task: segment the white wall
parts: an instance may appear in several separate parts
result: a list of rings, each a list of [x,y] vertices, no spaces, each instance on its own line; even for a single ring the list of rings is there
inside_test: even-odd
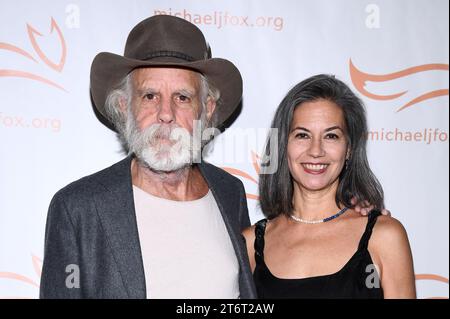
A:
[[[160,10],[170,14],[181,13],[201,28],[212,47],[213,56],[227,58],[237,65],[244,77],[244,101],[242,113],[230,128],[218,140],[208,159],[219,166],[240,170],[256,180],[257,176],[250,152],[260,153],[274,111],[281,99],[294,84],[311,75],[319,73],[333,73],[357,91],[361,79],[350,75],[350,59],[360,71],[368,74],[365,89],[371,94],[382,96],[405,92],[401,97],[384,99],[358,91],[366,103],[371,131],[379,134],[378,140],[369,140],[369,154],[372,167],[384,186],[387,206],[407,229],[413,250],[419,298],[448,297],[449,241],[449,169],[448,116],[449,4],[447,0],[389,0],[366,1],[356,0],[280,1],[260,0],[238,1],[176,1],[172,0],[130,1],[50,1],[0,0],[0,297],[37,298],[46,214],[51,196],[67,183],[114,163],[123,157],[114,134],[96,119],[89,100],[89,70],[92,59],[100,50],[122,54],[127,34],[136,23]],[[250,179],[241,176],[249,196],[249,208],[253,223],[262,217],[253,195],[257,195],[257,184]],[[239,129],[255,135],[248,145],[233,144],[234,134],[243,134]],[[40,32],[34,46],[27,30],[27,25]],[[400,107],[424,94],[424,100],[397,112]],[[432,136],[431,142],[418,136],[424,130]],[[50,33],[52,17],[56,25]],[[426,94],[434,92],[435,97],[427,98]]]

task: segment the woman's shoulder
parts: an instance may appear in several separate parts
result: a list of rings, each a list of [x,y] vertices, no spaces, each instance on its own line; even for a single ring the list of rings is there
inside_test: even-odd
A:
[[[372,249],[371,254],[373,254],[375,264],[379,266],[385,297],[392,298],[415,298],[415,292],[414,284],[415,280],[414,275],[413,259],[411,249],[405,228],[400,221],[392,217],[386,216],[379,216],[377,222],[374,227],[371,241],[369,243],[369,250]]]
[[[395,218],[391,216],[389,216],[381,215],[377,217],[377,221],[374,226],[374,233],[376,232],[378,236],[387,239],[390,237],[401,236],[407,233],[403,225],[400,221]]]
[[[258,221],[254,224],[246,228],[242,231],[242,234],[247,238],[254,238],[255,236],[255,229],[258,228],[265,227],[265,226],[267,222],[267,218],[266,220],[265,218]]]
[[[371,240],[372,246],[378,248],[376,249],[382,252],[387,250],[396,251],[392,248],[402,248],[402,246],[409,245],[407,233],[405,228],[401,222],[395,218],[390,216],[379,215],[373,229]]]

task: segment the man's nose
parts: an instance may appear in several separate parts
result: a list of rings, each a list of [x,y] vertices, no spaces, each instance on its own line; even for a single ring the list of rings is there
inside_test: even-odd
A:
[[[170,124],[174,122],[175,118],[175,116],[172,101],[169,99],[162,99],[161,102],[158,114],[158,122],[161,123]]]

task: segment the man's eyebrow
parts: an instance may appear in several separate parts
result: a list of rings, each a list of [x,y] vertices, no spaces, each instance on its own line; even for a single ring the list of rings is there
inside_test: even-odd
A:
[[[191,97],[196,95],[195,90],[188,89],[184,88],[185,89],[180,89],[175,91],[175,94],[181,94],[186,95]]]
[[[152,88],[145,87],[143,88],[136,89],[136,92],[140,95],[144,94],[145,93],[155,93],[159,92],[157,90]]]

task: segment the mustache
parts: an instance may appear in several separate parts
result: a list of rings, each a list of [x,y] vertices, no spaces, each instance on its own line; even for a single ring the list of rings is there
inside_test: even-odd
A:
[[[143,130],[140,134],[143,140],[150,144],[155,144],[158,140],[163,139],[168,140],[172,142],[178,142],[183,136],[181,135],[186,135],[190,136],[188,130],[178,125],[166,124],[154,124]]]

